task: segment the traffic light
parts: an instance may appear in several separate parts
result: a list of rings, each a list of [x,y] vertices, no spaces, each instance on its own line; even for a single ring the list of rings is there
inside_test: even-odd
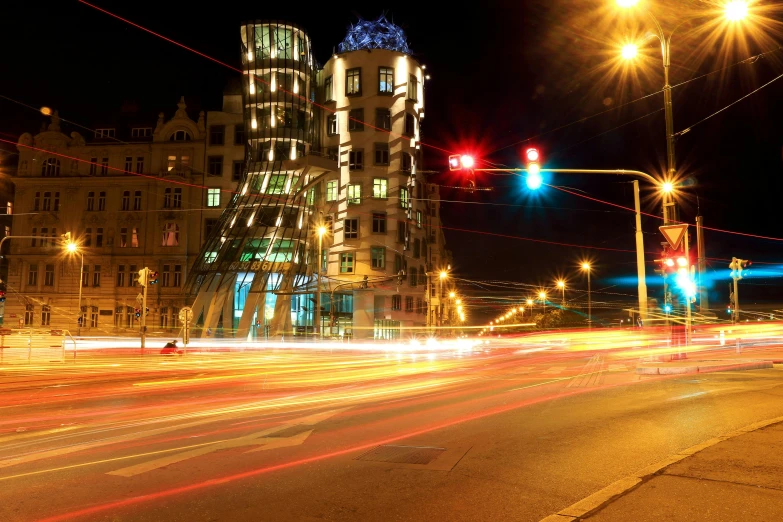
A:
[[[671,304],[667,304],[664,306],[664,310],[666,313],[670,313],[672,310],[672,306]]]
[[[141,309],[139,308],[135,308],[134,313],[136,318],[140,318],[141,314]]]
[[[661,255],[661,258],[654,260],[656,263],[660,263],[660,267],[659,272],[662,274],[670,274],[675,272],[676,260],[672,257],[671,257],[668,251],[664,250]]]
[[[148,283],[151,285],[157,284],[158,282],[159,273],[156,271],[148,273]]]
[[[4,302],[6,298],[5,295],[5,291],[0,291],[0,302]]]
[[[140,269],[138,272],[138,282],[140,286],[145,287],[147,286],[148,280],[148,273],[149,269],[145,267],[145,268]]]
[[[752,262],[745,260],[740,259],[733,257],[729,267],[732,271],[730,276],[734,279],[741,279],[749,275],[749,268],[752,264]]]
[[[463,154],[459,154],[455,155],[449,155],[449,167],[451,171],[470,169],[474,166],[475,162],[474,158],[472,156]]]
[[[541,187],[543,181],[540,172],[540,164],[539,166],[540,154],[537,148],[528,148],[525,152],[525,158],[527,174],[526,183],[529,189],[536,190]]]

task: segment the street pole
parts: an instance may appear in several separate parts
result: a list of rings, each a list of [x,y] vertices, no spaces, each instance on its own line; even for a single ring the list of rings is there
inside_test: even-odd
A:
[[[641,224],[640,195],[638,180],[633,180],[634,199],[636,216],[636,248],[637,266],[638,290],[639,312],[643,323],[647,318],[647,296],[646,277],[644,257],[644,249],[642,228]]]
[[[691,296],[686,294],[686,331],[685,342],[687,347],[690,343],[691,331],[692,318],[691,313]],[[684,244],[685,258],[690,260],[689,251],[689,240],[688,238],[689,234],[687,228],[684,235]],[[688,266],[688,276],[690,279],[690,266]]]
[[[666,134],[668,181],[673,183],[676,175],[675,142],[673,127],[673,112],[671,87],[669,80],[671,36],[666,39],[656,20],[656,25],[658,25],[662,49],[664,72],[664,88],[663,86]],[[667,225],[672,221],[677,219],[676,212],[671,194],[664,192],[663,203],[663,224]]]
[[[144,278],[145,283],[142,287],[142,299],[141,322],[141,354],[143,357],[145,350],[146,327],[147,293],[147,286],[149,283],[149,269],[145,267],[143,269],[145,273]]]
[[[706,272],[706,253],[704,243],[703,218],[702,216],[696,216],[697,248],[698,287],[700,292],[699,305],[701,313],[703,313],[709,309],[708,292],[704,284],[704,275]]]
[[[438,326],[441,327],[443,326],[443,311],[444,313],[443,298],[442,285],[443,277],[439,276],[439,286],[438,284],[439,290],[438,294],[439,316],[439,322]]]
[[[588,289],[588,329],[590,330],[592,328],[592,324],[591,301],[591,269],[587,269]]]
[[[733,281],[734,289],[734,323],[737,324],[740,322],[740,313],[738,295],[738,279],[734,277]]]
[[[323,233],[319,229],[319,240],[318,244],[319,246],[317,256],[317,287],[316,292],[315,315],[315,332],[317,339],[321,338],[321,274],[322,254],[322,241]]]
[[[80,332],[81,326],[84,320],[81,307],[82,299],[83,279],[84,259],[84,255],[80,251],[81,261],[80,274],[78,283],[79,287],[78,308],[79,319],[77,323],[77,336],[80,336]]]

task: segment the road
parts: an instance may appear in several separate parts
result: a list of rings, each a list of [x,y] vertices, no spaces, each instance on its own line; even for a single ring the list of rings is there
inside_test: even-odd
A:
[[[756,421],[783,415],[783,371],[776,369],[677,376],[640,376],[633,372],[640,356],[623,350],[570,350],[565,347],[505,344],[430,351],[423,347],[374,353],[301,349],[235,353],[189,354],[184,357],[84,356],[64,364],[23,365],[0,368],[0,520],[183,520],[510,520],[537,521],[627,475],[679,450]]]

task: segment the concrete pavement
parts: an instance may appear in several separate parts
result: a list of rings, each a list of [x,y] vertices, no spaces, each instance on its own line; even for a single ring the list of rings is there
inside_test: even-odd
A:
[[[596,522],[643,522],[708,520],[712,522],[783,521],[783,416],[754,424],[682,451],[617,482],[541,521],[544,522],[570,522],[588,520]]]

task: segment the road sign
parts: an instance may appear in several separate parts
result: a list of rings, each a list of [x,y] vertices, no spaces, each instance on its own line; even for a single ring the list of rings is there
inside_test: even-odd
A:
[[[186,322],[190,322],[192,318],[192,308],[187,306],[182,308],[181,308],[179,312],[179,320],[184,323]]]
[[[677,250],[679,247],[684,237],[688,227],[687,223],[686,224],[673,225],[660,226],[659,229],[673,250]]]
[[[193,311],[191,307],[184,306],[180,311],[178,316],[180,321],[184,324],[183,331],[183,342],[186,348],[189,342],[189,331],[190,325],[192,321]]]

